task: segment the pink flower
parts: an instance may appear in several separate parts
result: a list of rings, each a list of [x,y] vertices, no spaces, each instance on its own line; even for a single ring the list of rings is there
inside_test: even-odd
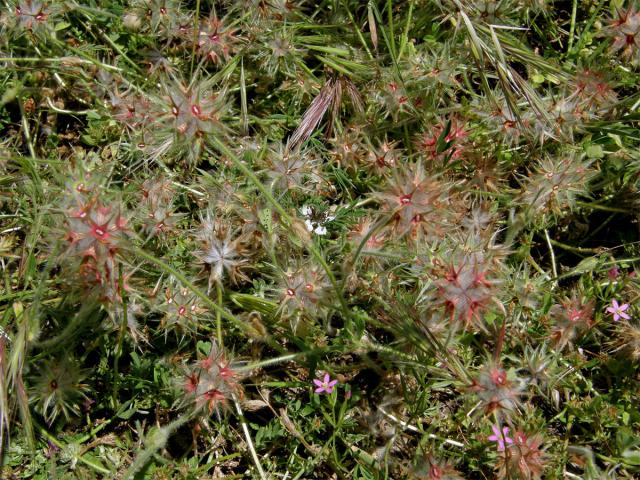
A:
[[[629,308],[629,304],[625,304],[619,305],[616,299],[612,299],[612,305],[605,310],[613,315],[613,320],[617,322],[620,318],[629,319],[631,318],[627,313],[623,313]]]
[[[492,425],[493,434],[487,438],[490,441],[497,442],[498,451],[505,451],[505,444],[513,444],[513,440],[507,436],[509,432],[509,428],[504,426],[501,433],[498,425]]]
[[[319,394],[323,393],[332,394],[334,387],[338,382],[337,380],[331,380],[330,376],[327,372],[324,376],[323,380],[315,379],[314,378],[313,382],[316,386],[315,393]]]

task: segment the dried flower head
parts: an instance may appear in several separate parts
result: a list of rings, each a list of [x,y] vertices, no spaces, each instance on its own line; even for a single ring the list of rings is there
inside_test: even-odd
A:
[[[640,62],[640,13],[636,8],[634,4],[624,9],[618,9],[616,17],[612,18],[608,26],[605,30],[605,34],[613,39],[610,49],[610,53],[615,53],[620,52],[623,59],[625,59],[634,64]]]
[[[480,314],[487,310],[495,294],[495,281],[491,280],[492,273],[491,266],[483,254],[463,254],[458,262],[450,264],[442,273],[436,281],[438,292],[439,303],[443,304],[452,321],[459,321],[467,328],[475,321],[481,323]]]
[[[422,480],[462,480],[463,478],[451,463],[441,460],[436,460],[435,457],[429,454],[430,455],[424,455],[417,463],[411,473],[411,478]]]
[[[493,133],[497,135],[500,141],[507,145],[514,145],[519,143],[531,125],[530,117],[524,113],[507,102],[502,93],[494,92],[493,97],[496,98],[496,103],[486,98],[478,99],[475,111],[478,116],[484,120]]]
[[[459,82],[456,78],[459,74],[461,67],[458,63],[453,60],[455,56],[448,44],[444,44],[442,50],[433,52],[429,48],[422,50],[418,48],[408,59],[411,77],[417,81],[424,82],[437,88],[444,88],[448,90],[452,87],[458,86]]]
[[[550,395],[554,387],[557,383],[557,379],[561,374],[561,368],[558,362],[558,358],[553,349],[546,343],[535,348],[529,345],[525,347],[520,365],[522,370],[525,371],[529,379],[529,384],[535,386],[541,394]]]
[[[533,480],[541,478],[543,472],[546,466],[547,455],[542,448],[543,440],[542,436],[538,434],[530,435],[526,435],[523,431],[519,430],[513,436],[513,443],[507,446],[503,453],[499,456],[497,470],[497,476],[501,479],[506,478],[524,480]]]
[[[562,349],[569,345],[585,332],[591,328],[593,324],[594,301],[590,300],[586,301],[574,293],[571,298],[564,298],[560,304],[556,304],[551,307],[550,312],[551,317],[554,321],[551,337],[559,349]]]
[[[215,94],[196,87],[173,86],[168,91],[170,102],[170,112],[174,119],[175,130],[179,134],[190,140],[212,132],[217,128],[222,128],[221,113],[226,107],[223,94]]]
[[[174,230],[178,222],[184,215],[175,213],[173,203],[175,196],[175,192],[172,184],[169,179],[160,177],[146,179],[141,186],[142,201],[140,203],[139,215],[143,225],[143,231],[147,234],[148,238],[155,237],[161,237]]]
[[[364,256],[368,253],[380,251],[384,247],[387,240],[387,233],[385,229],[380,227],[372,218],[365,218],[358,223],[348,234],[348,238],[353,245],[355,249],[362,248],[361,252]]]
[[[610,83],[604,73],[586,69],[577,74],[573,83],[573,90],[569,98],[571,100],[576,100],[581,106],[581,108],[598,112],[609,107],[617,103],[617,96]]]
[[[462,154],[465,148],[465,141],[468,136],[468,132],[458,119],[453,118],[445,122],[441,122],[418,136],[415,143],[417,148],[428,160],[433,161],[437,160],[446,161],[459,158]]]
[[[88,385],[82,383],[86,375],[74,361],[66,357],[44,362],[39,370],[39,374],[33,378],[32,385],[29,390],[30,402],[35,403],[37,411],[43,415],[48,424],[52,424],[61,413],[67,420],[73,415],[79,415],[82,402],[87,399]]]
[[[149,140],[144,144],[144,149],[148,154],[150,160],[157,160],[162,156],[171,153],[178,158],[186,159],[191,165],[198,162],[204,147],[212,136],[223,138],[228,134],[229,128],[223,120],[230,107],[225,91],[214,92],[210,81],[200,81],[194,80],[189,87],[177,82],[164,83],[165,95],[156,107],[158,111],[149,126]]]
[[[509,415],[516,413],[520,404],[520,399],[524,385],[522,381],[516,377],[513,371],[507,371],[502,368],[499,363],[490,360],[478,373],[469,389],[471,392],[475,392],[485,413],[490,413],[498,411],[504,414]]]
[[[235,35],[236,30],[225,25],[225,20],[219,19],[214,15],[202,22],[198,33],[197,48],[197,52],[201,55],[206,57],[213,62],[218,64],[228,60],[235,49],[239,39]]]
[[[56,16],[60,14],[60,5],[56,2],[52,3],[35,0],[20,0],[15,6],[13,18],[9,18],[18,30],[25,30],[32,33],[43,33],[48,31],[53,28],[52,20]]]
[[[206,316],[208,311],[200,304],[200,301],[196,295],[188,289],[182,287],[175,279],[169,279],[164,290],[164,294],[157,297],[157,302],[155,306],[155,310],[162,315],[160,326],[166,336],[169,331],[175,331],[176,333],[183,334],[193,332],[197,329],[198,325]]]
[[[412,110],[413,108],[405,87],[399,84],[395,81],[391,81],[380,86],[376,96],[378,102],[382,108],[383,114],[391,117],[393,121],[397,121],[401,115]]]
[[[319,159],[315,152],[308,150],[302,150],[298,149],[291,151],[281,144],[269,148],[266,154],[266,160],[268,165],[265,171],[270,180],[270,184],[273,189],[279,192],[287,192],[295,189],[307,191],[311,185],[318,183],[322,179],[318,173]]]
[[[280,284],[277,288],[277,294],[279,298],[279,309],[283,316],[288,317],[292,317],[298,314],[313,318],[320,314],[327,299],[327,295],[330,290],[330,285],[323,270],[318,267],[309,265],[298,268],[289,270],[283,273]]]
[[[570,152],[554,159],[548,157],[540,161],[537,170],[526,178],[523,182],[523,188],[520,198],[520,203],[534,214],[538,215],[542,213],[551,212],[557,215],[562,215],[574,208],[578,197],[582,195],[586,195],[589,182],[595,174],[594,170],[590,168],[590,161],[581,159],[578,155]]]
[[[365,160],[368,154],[367,147],[363,144],[362,131],[356,128],[347,128],[338,134],[331,141],[332,147],[330,154],[333,160],[339,165],[346,168],[349,167],[356,171]]]
[[[398,160],[401,156],[402,152],[396,148],[396,142],[388,142],[387,140],[380,142],[377,148],[373,147],[369,149],[365,162],[366,168],[374,173],[384,175],[394,168]]]
[[[69,244],[69,252],[83,257],[90,257],[98,261],[102,261],[109,257],[113,257],[121,243],[128,236],[127,222],[118,209],[104,204],[95,197],[80,203],[74,208],[70,209],[67,213],[67,219],[66,223],[67,231],[66,237]]]
[[[114,119],[122,123],[133,132],[137,131],[146,126],[151,119],[150,115],[151,103],[146,97],[140,94],[118,94],[111,92],[111,104]]]
[[[398,236],[424,236],[428,238],[437,238],[443,235],[446,230],[451,227],[447,214],[451,212],[448,187],[426,173],[422,163],[398,166],[387,183],[387,187],[383,192],[375,193],[374,196],[381,204],[383,211],[391,216],[394,232]]]
[[[278,72],[295,77],[297,69],[297,64],[305,53],[305,49],[298,46],[295,31],[289,28],[282,28],[277,30],[269,31],[264,41],[263,47],[259,49],[256,55],[256,59],[259,63],[262,69],[268,73],[271,77],[275,77]]]
[[[168,42],[174,39],[186,36],[190,23],[189,15],[182,11],[180,0],[144,0],[134,3],[134,10],[127,13],[134,14],[146,20],[141,22],[144,31],[155,34],[160,38]]]
[[[201,227],[197,235],[201,247],[194,255],[209,269],[209,289],[215,283],[222,283],[225,277],[236,283],[247,278],[243,271],[248,265],[249,258],[243,234],[239,233],[229,222],[222,219],[209,212],[206,217],[202,219]]]
[[[184,385],[187,403],[194,406],[196,410],[204,410],[205,415],[210,415],[215,411],[219,416],[221,407],[224,407],[228,400],[242,396],[242,388],[239,382],[239,374],[234,364],[213,340],[209,355],[195,364],[188,368]]]

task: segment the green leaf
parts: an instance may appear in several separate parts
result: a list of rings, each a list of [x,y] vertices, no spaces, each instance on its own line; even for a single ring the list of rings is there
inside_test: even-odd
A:
[[[268,208],[264,208],[258,212],[259,220],[262,225],[267,231],[271,235],[273,231],[272,210]]]
[[[587,157],[591,159],[599,159],[604,158],[605,154],[603,149],[602,146],[596,144],[592,144],[587,147],[586,150]]]
[[[536,73],[531,76],[531,80],[535,83],[538,84],[540,84],[544,83],[545,79],[544,75],[540,74],[541,73]]]
[[[97,144],[96,140],[93,137],[89,135],[82,135],[81,138],[82,142],[87,145],[92,146],[96,146]]]
[[[118,418],[120,418],[126,420],[130,418],[138,411],[137,408],[132,408],[123,412],[117,414]]]
[[[3,94],[0,100],[0,106],[3,106],[12,101],[16,98],[22,89],[22,84],[18,83],[14,86],[6,89]]]
[[[588,257],[579,262],[579,264],[573,269],[572,273],[577,274],[587,273],[592,271],[599,265],[600,259],[597,257]]]
[[[211,342],[199,341],[197,343],[197,350],[201,353],[208,356],[211,350],[212,346]]]
[[[624,458],[624,462],[629,465],[640,466],[640,450],[634,450],[628,449],[623,452],[622,457]]]

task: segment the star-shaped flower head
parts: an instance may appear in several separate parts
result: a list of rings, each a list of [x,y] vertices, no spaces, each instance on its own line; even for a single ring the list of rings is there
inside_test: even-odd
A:
[[[322,393],[331,394],[335,386],[338,382],[337,380],[331,380],[330,376],[327,372],[324,376],[323,380],[318,379],[314,379],[313,382],[317,388],[315,389],[315,393],[321,394]]]

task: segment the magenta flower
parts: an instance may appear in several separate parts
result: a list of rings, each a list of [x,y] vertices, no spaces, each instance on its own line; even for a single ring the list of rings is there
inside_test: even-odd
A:
[[[627,313],[623,313],[629,308],[629,304],[625,304],[619,305],[616,299],[612,299],[612,305],[605,310],[613,315],[613,320],[617,322],[620,318],[629,319],[631,318]]]
[[[509,432],[509,428],[504,426],[501,433],[498,425],[492,425],[493,435],[489,436],[488,439],[490,441],[497,442],[498,451],[505,451],[505,444],[513,444],[513,440],[507,436]]]
[[[316,386],[315,393],[319,394],[323,393],[332,394],[334,387],[338,382],[337,380],[331,380],[330,376],[327,372],[324,376],[323,380],[315,379],[314,378],[313,382]]]

